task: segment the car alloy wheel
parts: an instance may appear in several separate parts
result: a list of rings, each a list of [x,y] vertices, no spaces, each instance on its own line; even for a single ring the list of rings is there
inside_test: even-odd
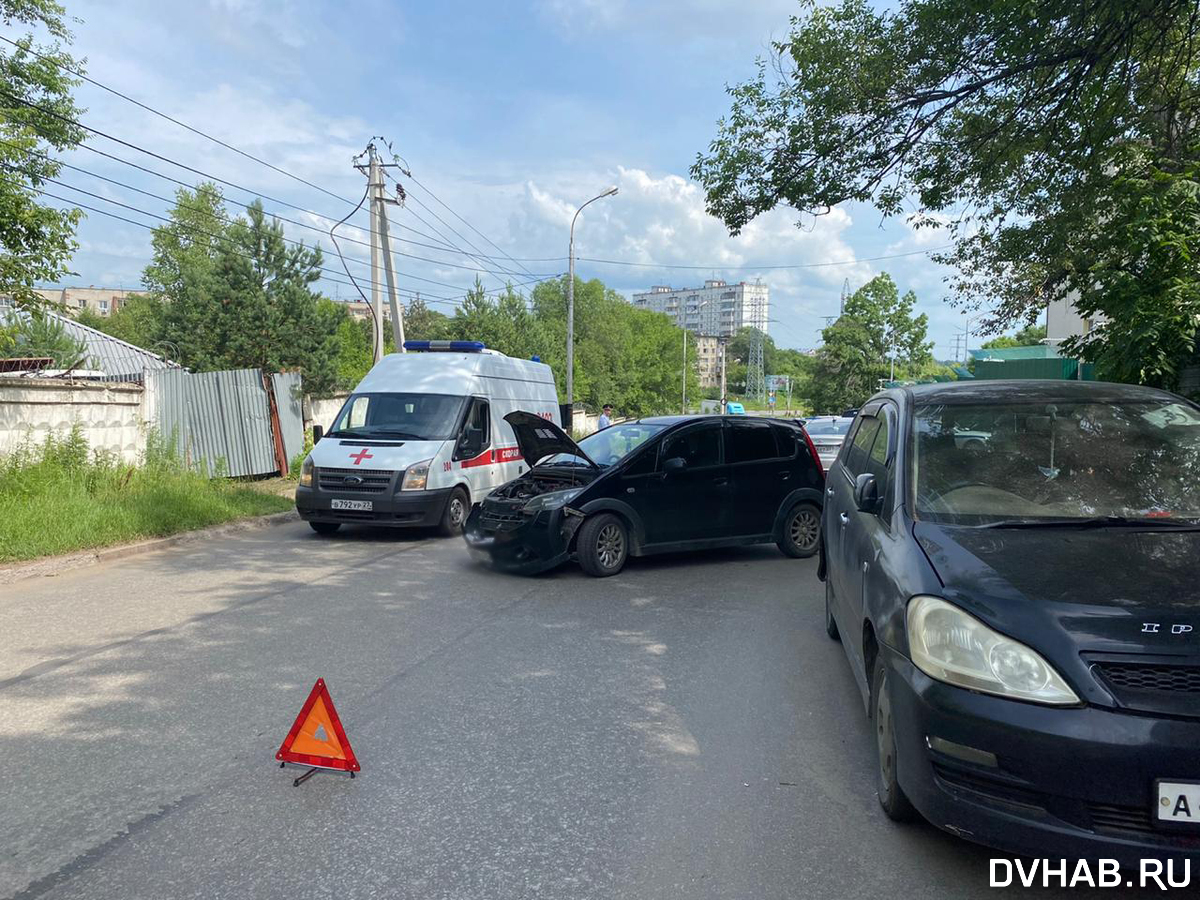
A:
[[[820,529],[820,520],[810,507],[805,506],[800,508],[791,518],[789,525],[789,531],[791,539],[796,546],[807,553],[814,550],[819,539]]]
[[[596,554],[602,566],[606,569],[612,569],[616,567],[623,561],[625,549],[625,536],[620,526],[615,523],[609,523],[602,528],[597,536]]]

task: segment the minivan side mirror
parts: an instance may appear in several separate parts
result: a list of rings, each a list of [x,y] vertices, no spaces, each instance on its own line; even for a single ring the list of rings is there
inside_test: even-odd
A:
[[[461,454],[468,456],[473,456],[479,453],[482,448],[483,442],[483,433],[481,429],[477,428],[467,428],[464,432],[459,444]]]
[[[882,504],[878,489],[878,485],[875,475],[868,473],[861,473],[856,477],[854,485],[854,497],[856,508],[861,512],[873,514],[879,514]]]
[[[688,464],[686,459],[682,457],[674,457],[663,461],[663,471],[665,475],[669,475],[681,472],[687,469]]]
[[[313,425],[312,429],[313,443],[314,445],[320,442],[324,435],[324,431],[323,426],[317,425]]]

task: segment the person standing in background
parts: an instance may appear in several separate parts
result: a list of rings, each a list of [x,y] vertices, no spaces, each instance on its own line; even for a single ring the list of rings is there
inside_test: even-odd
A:
[[[602,413],[598,420],[598,430],[601,430],[610,427],[612,423],[613,406],[610,404],[605,404],[602,409]]]

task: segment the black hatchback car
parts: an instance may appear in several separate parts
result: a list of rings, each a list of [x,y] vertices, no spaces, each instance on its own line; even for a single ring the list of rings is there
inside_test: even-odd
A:
[[[775,541],[788,556],[802,557],[816,554],[824,478],[817,456],[801,427],[788,421],[715,416],[650,418],[614,425],[576,443],[556,425],[527,412],[513,412],[505,417],[531,470],[490,493],[468,518],[464,536],[473,553],[511,571],[530,573],[552,568],[574,555],[586,573],[602,577],[619,573],[629,556]]]
[[[828,477],[819,572],[826,584],[826,628],[844,647],[873,726],[878,754],[878,795],[886,814],[900,820],[916,810],[939,828],[987,845],[1040,857],[1194,857],[1200,854],[1200,593],[1200,407],[1172,394],[1140,387],[1083,382],[978,382],[920,386],[883,392],[863,407]],[[956,436],[965,430],[985,437],[968,449]]]

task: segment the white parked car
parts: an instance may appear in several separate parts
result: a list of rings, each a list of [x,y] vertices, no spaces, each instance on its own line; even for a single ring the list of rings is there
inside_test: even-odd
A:
[[[853,421],[853,417],[831,416],[819,416],[805,420],[804,426],[818,454],[823,469],[828,471],[838,454]]]

